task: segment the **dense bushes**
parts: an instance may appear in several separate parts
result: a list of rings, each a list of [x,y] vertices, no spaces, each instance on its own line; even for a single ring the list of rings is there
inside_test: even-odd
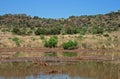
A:
[[[93,26],[90,31],[92,34],[103,34],[105,29],[105,27],[99,26]]]
[[[76,41],[71,41],[71,40],[67,42],[64,42],[62,45],[62,47],[65,49],[70,49],[68,50],[76,49],[78,44],[77,43]]]
[[[106,32],[108,32],[117,31],[118,29],[118,27],[117,26],[113,27],[108,27],[98,26],[94,26],[88,27],[84,26],[82,27],[66,27],[68,28],[60,27],[40,27],[33,30],[32,30],[29,28],[13,28],[12,31],[13,34],[22,35],[29,35],[33,34],[38,35],[52,35],[67,34],[77,34],[84,35],[88,33],[95,34],[102,34]]]
[[[2,32],[7,32],[12,31],[12,33],[19,35],[29,35],[33,34],[38,35],[50,35],[67,34],[76,34],[80,33],[81,35],[85,35],[86,33],[97,34],[102,34],[108,32],[116,31],[119,30],[120,26],[119,20],[120,22],[119,15],[120,17],[120,13],[119,11],[117,12],[113,12],[106,14],[100,15],[78,16],[70,16],[70,17],[65,19],[65,18],[58,19],[46,18],[41,18],[37,16],[32,17],[25,14],[9,14],[1,15],[0,18],[0,29],[2,29]]]
[[[52,36],[52,38],[51,36],[49,40],[45,40],[44,46],[47,47],[52,48],[53,46],[53,48],[57,46],[58,41],[58,37],[54,36]]]
[[[77,32],[77,28],[76,27],[72,28],[74,27],[67,27],[65,31],[66,34],[76,34]]]
[[[77,28],[77,33],[80,33],[80,35],[85,35],[86,34],[88,30],[87,27],[84,26],[80,28]]]
[[[34,32],[28,28],[13,28],[11,32],[14,34],[21,35],[30,35]]]
[[[35,32],[35,35],[57,35],[61,33],[61,28],[59,27],[60,28],[56,27],[50,27],[52,28],[46,27],[40,27],[42,28],[38,28]]]
[[[53,36],[51,37],[50,38],[50,39],[44,41],[44,45],[45,47],[54,48],[57,46],[58,41],[58,37],[57,36]],[[76,41],[71,41],[71,40],[67,42],[64,42],[62,45],[62,46],[64,49],[73,50],[71,49],[76,49],[78,44]]]
[[[19,31],[21,31],[17,28],[13,28],[12,31],[13,34],[19,34]]]

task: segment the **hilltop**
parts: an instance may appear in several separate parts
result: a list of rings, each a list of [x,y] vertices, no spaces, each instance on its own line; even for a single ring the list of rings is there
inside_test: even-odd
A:
[[[38,35],[44,34],[42,35],[50,35],[67,34],[76,34],[82,32],[84,34],[90,34],[88,33],[96,34],[100,34],[104,32],[118,31],[117,30],[119,29],[120,25],[120,11],[116,12],[111,12],[106,14],[92,15],[76,16],[70,16],[70,17],[66,19],[62,18],[58,19],[45,18],[41,18],[37,16],[32,17],[25,14],[5,14],[0,16],[0,28],[3,32],[6,31],[10,32],[10,31],[16,34],[21,35],[29,35],[33,34]]]

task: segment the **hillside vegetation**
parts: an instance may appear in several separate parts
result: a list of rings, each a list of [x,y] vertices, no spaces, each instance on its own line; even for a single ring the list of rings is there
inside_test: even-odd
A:
[[[116,12],[111,12],[106,14],[92,15],[86,16],[88,15],[80,16],[70,16],[70,17],[66,19],[62,18],[58,19],[45,18],[41,18],[37,16],[32,17],[25,14],[9,14],[1,15],[0,18],[0,29],[4,32],[6,31],[11,32],[15,34],[22,35],[33,35],[31,34],[39,35],[43,34],[44,35],[50,35],[67,34],[77,34],[75,33],[88,34],[90,33],[95,34],[103,34],[105,32],[117,31],[120,26],[120,11]]]
[[[70,17],[65,19],[63,18],[58,19],[46,18],[41,18],[37,16],[32,17],[25,14],[9,14],[1,15],[0,18],[0,48],[5,48],[5,47],[9,48],[16,47],[30,47],[34,48],[38,47],[41,48],[45,47],[52,48],[62,48],[70,50],[79,48],[84,49],[112,49],[119,50],[120,46],[120,31],[119,33],[120,25],[120,11],[116,12],[112,12],[105,14],[94,15],[74,16],[70,16]]]

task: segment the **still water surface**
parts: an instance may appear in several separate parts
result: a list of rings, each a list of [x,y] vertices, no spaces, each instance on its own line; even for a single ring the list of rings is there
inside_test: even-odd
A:
[[[107,63],[97,62],[81,62],[80,64],[68,65],[58,65],[46,66],[42,66],[37,64],[29,63],[1,63],[0,66],[0,79],[120,79],[120,74],[119,65],[115,65]],[[55,73],[52,73],[52,71],[55,71]]]

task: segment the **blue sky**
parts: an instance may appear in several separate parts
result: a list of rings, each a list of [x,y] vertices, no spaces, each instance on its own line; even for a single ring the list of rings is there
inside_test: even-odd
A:
[[[28,15],[35,16],[43,17],[48,18],[66,18],[73,15],[78,16],[82,15],[86,15],[103,14],[108,13],[108,12],[120,10],[120,0],[0,0],[0,15],[1,15],[9,13],[14,14],[19,14],[24,13]]]

